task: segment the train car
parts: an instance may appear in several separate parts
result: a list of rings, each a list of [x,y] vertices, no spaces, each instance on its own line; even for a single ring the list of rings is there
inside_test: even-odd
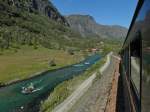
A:
[[[120,73],[122,78],[123,84],[122,83],[124,90],[123,88],[124,105],[122,110],[126,112],[150,112],[150,0],[139,0],[135,13],[126,38],[123,45],[122,49],[120,53],[122,58],[122,61],[120,65]]]

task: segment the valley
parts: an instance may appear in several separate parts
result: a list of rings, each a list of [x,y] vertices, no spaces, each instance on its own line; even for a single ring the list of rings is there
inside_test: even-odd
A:
[[[97,73],[95,81],[97,80],[102,76],[99,72],[99,68],[105,63],[105,59],[106,55],[110,52],[118,53],[121,48],[120,47],[127,32],[127,28],[118,25],[114,26],[106,25],[102,25],[97,23],[92,16],[88,15],[70,15],[66,16],[61,14],[51,1],[47,0],[1,0],[0,3],[0,100],[0,110],[4,110],[4,112],[33,112],[42,111],[40,112],[52,111],[56,106],[62,102],[83,82],[90,77],[93,73]]]

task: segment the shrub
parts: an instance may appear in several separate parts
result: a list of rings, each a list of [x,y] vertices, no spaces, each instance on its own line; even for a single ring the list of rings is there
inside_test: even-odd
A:
[[[56,66],[56,63],[54,59],[53,59],[49,62],[49,66]]]

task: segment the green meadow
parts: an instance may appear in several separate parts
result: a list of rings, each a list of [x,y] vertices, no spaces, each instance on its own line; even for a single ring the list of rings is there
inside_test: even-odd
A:
[[[39,72],[49,70],[58,68],[72,64],[80,61],[80,59],[83,59],[81,53],[77,52],[73,55],[70,55],[67,51],[59,50],[55,50],[49,49],[42,47],[37,48],[39,49],[35,49],[31,47],[27,46],[24,46],[19,49],[18,50],[17,52],[11,49],[7,50],[5,50],[1,56],[0,54],[0,82],[3,83],[10,82],[12,81],[25,79],[30,77]],[[49,64],[52,59],[55,62],[56,66],[50,66]]]

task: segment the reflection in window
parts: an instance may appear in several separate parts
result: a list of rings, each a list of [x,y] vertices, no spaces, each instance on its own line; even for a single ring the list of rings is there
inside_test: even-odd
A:
[[[140,59],[136,57],[131,57],[131,77],[135,87],[136,87],[136,88],[139,94],[140,92]]]
[[[142,55],[143,55],[142,58],[142,108],[141,112],[150,112],[150,0],[145,0],[144,3],[144,4],[141,10],[142,13],[140,18],[144,18],[144,19],[139,21],[141,22],[143,27],[142,28]],[[144,14],[144,17],[143,16]]]

